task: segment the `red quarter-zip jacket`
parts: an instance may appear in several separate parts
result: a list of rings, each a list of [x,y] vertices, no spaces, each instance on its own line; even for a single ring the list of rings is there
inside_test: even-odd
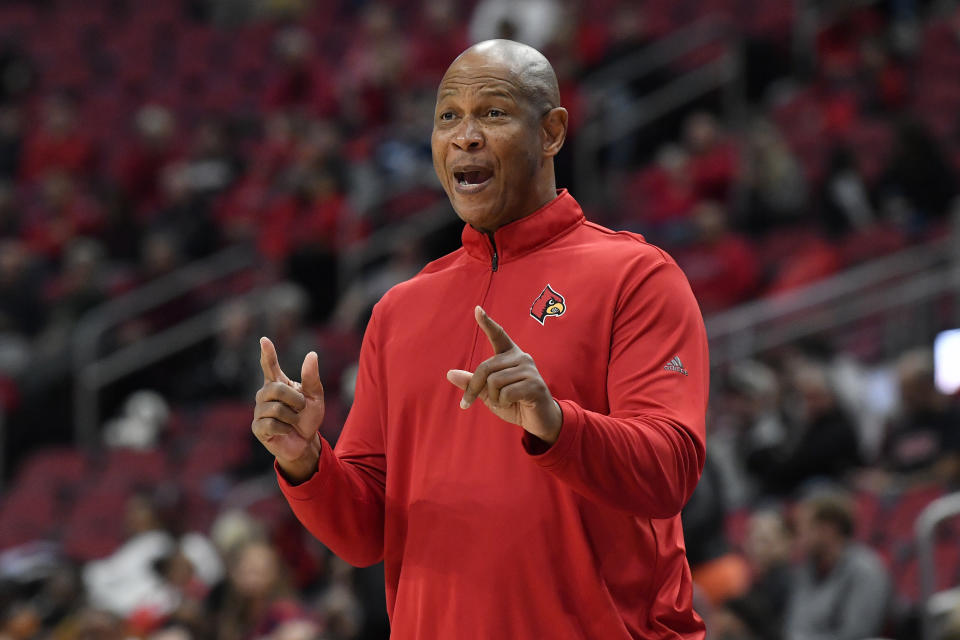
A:
[[[316,474],[301,485],[278,482],[297,516],[313,534],[347,562],[363,566],[385,560],[387,606],[394,640],[520,640],[704,638],[704,625],[692,608],[692,586],[678,514],[699,480],[705,454],[704,422],[708,391],[707,341],[701,315],[684,275],[670,257],[635,234],[612,231],[587,221],[573,197],[565,191],[534,214],[499,228],[492,238],[466,225],[462,248],[426,266],[416,277],[391,289],[376,306],[362,345],[354,405],[334,450],[324,441]],[[494,353],[472,312],[479,303],[531,357],[563,412],[560,438],[550,447],[496,417],[480,401],[465,411],[458,407],[462,393],[444,378],[450,368],[471,370]]]

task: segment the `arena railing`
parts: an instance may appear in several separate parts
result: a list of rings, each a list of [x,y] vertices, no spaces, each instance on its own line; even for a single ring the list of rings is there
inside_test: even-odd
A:
[[[915,531],[920,582],[921,606],[921,616],[923,640],[935,640],[941,636],[941,628],[944,620],[960,603],[960,586],[937,592],[937,570],[935,552],[938,530],[942,524],[960,514],[960,491],[934,500],[921,512],[915,523]]]
[[[363,243],[352,247],[341,253],[338,262],[338,284],[340,291],[346,291],[348,285],[368,266],[392,254],[399,247],[421,239],[428,235],[457,220],[456,216],[446,198],[408,218],[377,229],[366,238]]]
[[[74,433],[75,442],[91,452],[99,448],[99,433],[101,420],[100,393],[108,385],[215,335],[221,306],[214,306],[170,327],[107,354],[101,354],[104,335],[121,324],[186,294],[256,267],[259,259],[255,251],[246,246],[233,246],[205,259],[193,263],[91,310],[79,320],[72,339],[73,405]],[[361,245],[343,253],[338,271],[343,288],[368,265],[387,256],[403,243],[436,231],[455,217],[447,203],[443,202],[407,219],[376,231]],[[232,297],[230,302],[247,302],[252,309],[257,310],[268,289],[259,287],[242,295]]]
[[[573,158],[578,199],[588,204],[599,204],[610,195],[610,171],[603,175],[600,161],[603,150],[715,90],[722,90],[724,108],[729,122],[736,123],[740,121],[745,104],[742,82],[743,70],[742,53],[727,20],[715,14],[710,14],[604,69],[600,70],[585,78],[583,84],[588,119],[577,134],[573,151]],[[724,44],[724,52],[716,58],[679,76],[671,65],[700,48],[712,44]],[[674,78],[662,87],[640,98],[632,98],[627,90],[630,83],[660,69],[667,69]]]
[[[79,320],[72,338],[73,404],[75,442],[89,451],[95,451],[99,445],[100,408],[99,395],[103,388],[123,377],[161,360],[210,336],[216,331],[216,319],[220,311],[218,306],[200,313],[179,324],[122,347],[109,354],[101,355],[102,342],[108,332],[123,323],[184,295],[254,268],[257,263],[257,254],[249,247],[238,245],[223,250],[209,257],[192,263],[90,310]],[[256,289],[246,295],[252,298],[263,294]]]
[[[816,335],[832,338],[839,346],[857,339],[864,330],[875,331],[877,357],[890,357],[907,348],[928,343],[934,333],[950,324],[960,324],[960,202],[953,215],[951,234],[946,237],[879,258],[809,285],[742,305],[706,318],[711,354],[711,367],[721,376],[725,366]],[[863,325],[864,321],[874,321],[868,328]]]

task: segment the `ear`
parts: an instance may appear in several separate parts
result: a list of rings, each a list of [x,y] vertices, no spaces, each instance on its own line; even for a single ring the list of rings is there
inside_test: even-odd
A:
[[[562,107],[556,107],[547,112],[542,118],[541,123],[541,133],[542,147],[544,154],[548,157],[552,157],[557,155],[562,147],[566,137],[568,124],[568,113],[566,109]]]

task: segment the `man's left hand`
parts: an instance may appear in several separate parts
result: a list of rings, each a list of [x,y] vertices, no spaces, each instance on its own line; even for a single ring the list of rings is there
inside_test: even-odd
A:
[[[487,337],[494,349],[494,356],[480,364],[473,373],[464,370],[454,369],[447,372],[447,378],[452,384],[465,391],[460,404],[462,409],[469,408],[478,397],[496,415],[503,420],[520,426],[534,436],[551,445],[558,439],[562,424],[562,412],[539,373],[531,356],[520,349],[507,334],[503,328],[489,317],[481,307],[477,306],[475,310],[476,321]]]

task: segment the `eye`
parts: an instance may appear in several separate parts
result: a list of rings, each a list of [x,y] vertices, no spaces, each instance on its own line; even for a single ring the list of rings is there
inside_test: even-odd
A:
[[[500,109],[494,108],[489,110],[488,110],[487,114],[489,117],[496,118],[502,117],[506,115],[504,111]]]
[[[455,115],[452,111],[444,111],[439,116],[439,120],[444,121],[450,121],[454,119]]]

